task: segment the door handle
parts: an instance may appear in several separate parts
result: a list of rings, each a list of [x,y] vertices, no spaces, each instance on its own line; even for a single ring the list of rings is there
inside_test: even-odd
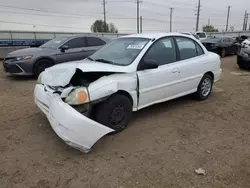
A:
[[[175,69],[171,71],[173,72],[171,73],[179,73],[181,72],[177,69]]]

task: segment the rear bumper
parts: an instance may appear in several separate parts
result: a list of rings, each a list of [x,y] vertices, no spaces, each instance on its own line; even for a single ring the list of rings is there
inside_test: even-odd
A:
[[[49,93],[44,90],[44,86],[40,84],[37,84],[34,92],[35,98],[35,102],[40,109],[45,113],[49,121],[51,126],[57,135],[63,140],[70,146],[81,151],[86,153],[90,151],[91,147],[102,137],[107,134],[115,130],[109,128],[94,121],[86,117],[78,112],[69,105],[62,101],[59,95]]]

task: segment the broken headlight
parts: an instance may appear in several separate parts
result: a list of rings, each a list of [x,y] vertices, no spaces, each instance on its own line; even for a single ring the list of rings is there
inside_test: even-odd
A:
[[[78,105],[83,104],[89,102],[89,98],[87,89],[83,87],[84,88],[78,88],[74,90],[65,98],[65,102],[69,104],[70,105]]]

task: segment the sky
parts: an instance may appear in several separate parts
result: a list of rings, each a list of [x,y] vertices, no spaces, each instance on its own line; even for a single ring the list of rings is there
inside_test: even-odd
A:
[[[90,32],[90,28],[94,21],[98,19],[103,19],[103,0],[7,0],[0,0],[0,30],[19,30],[42,31],[84,32]],[[172,30],[180,32],[184,31],[189,32],[195,31],[198,0],[140,0],[140,15],[143,19],[143,32],[164,32],[169,31],[170,25],[170,8],[173,8],[173,13]],[[228,6],[231,6],[229,24],[229,29],[234,29],[235,31],[242,30],[245,10],[248,6],[250,12],[250,0],[201,0],[201,7],[199,29],[201,31],[203,25],[208,24],[210,18],[210,24],[213,25],[221,31],[225,30]],[[136,0],[106,0],[106,7],[107,23],[114,23],[120,33],[135,33],[137,30],[137,24],[136,20],[137,14]],[[250,22],[250,15],[249,16],[249,24]]]

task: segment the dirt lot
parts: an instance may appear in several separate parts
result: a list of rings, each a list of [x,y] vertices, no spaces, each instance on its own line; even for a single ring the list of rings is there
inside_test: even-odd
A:
[[[250,125],[249,121],[250,109],[250,73],[238,70],[235,57],[228,57],[223,59],[223,73],[221,81],[217,83],[211,97],[203,102],[197,102],[188,97],[153,106],[136,113],[128,129],[116,135],[107,136],[97,143],[89,154],[83,154],[69,147],[55,135],[45,117],[33,103],[33,90],[36,80],[28,78],[22,79],[8,76],[0,70],[0,119],[0,188],[18,187],[23,188],[52,188],[56,187],[65,188],[128,188],[139,187],[194,188],[250,188]],[[206,170],[206,176],[197,176],[193,170],[200,167]]]

